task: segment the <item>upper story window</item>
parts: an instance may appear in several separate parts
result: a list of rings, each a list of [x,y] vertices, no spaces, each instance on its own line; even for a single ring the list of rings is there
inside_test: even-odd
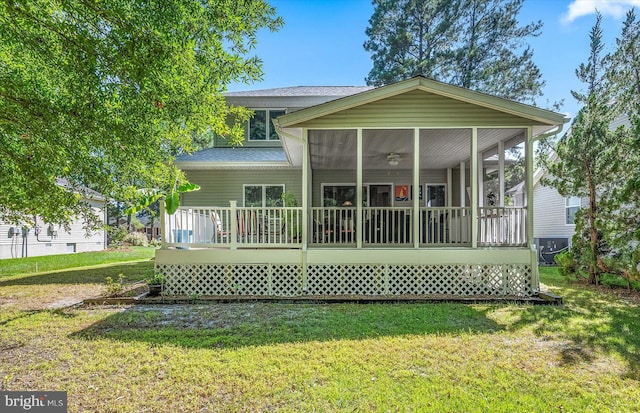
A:
[[[286,111],[282,109],[254,109],[254,115],[249,121],[249,141],[260,141],[277,140],[279,139],[272,121],[276,118],[286,113]]]
[[[577,212],[581,206],[581,197],[567,196],[569,197],[565,197],[566,219],[566,224],[571,225],[575,224],[575,216]]]

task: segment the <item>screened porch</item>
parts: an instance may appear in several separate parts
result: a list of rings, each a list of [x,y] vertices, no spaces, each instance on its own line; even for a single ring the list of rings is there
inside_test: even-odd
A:
[[[322,248],[331,247],[372,248],[487,247],[527,247],[527,207],[511,198],[508,191],[516,183],[525,182],[525,128],[414,128],[405,129],[308,130],[308,167],[306,175],[305,199],[295,200],[307,206],[294,207],[284,206],[283,195],[287,189],[282,185],[270,185],[262,189],[249,185],[244,186],[242,200],[231,200],[228,205],[196,208],[183,207],[174,215],[165,217],[165,245],[174,247],[273,248]],[[477,147],[477,164],[472,168],[472,146]]]

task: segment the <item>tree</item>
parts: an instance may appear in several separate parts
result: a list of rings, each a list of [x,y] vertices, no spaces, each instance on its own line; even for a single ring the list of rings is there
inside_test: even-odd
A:
[[[637,173],[637,169],[640,164],[640,23],[636,19],[635,9],[631,9],[627,14],[620,36],[616,40],[616,50],[610,55],[607,70],[607,77],[613,96],[612,100],[615,117],[628,117],[630,125],[622,125],[612,132],[618,145],[618,154],[615,179],[610,179],[613,188],[609,195],[603,199],[603,206],[608,215],[604,221],[605,227],[604,235],[608,243],[612,248],[612,258],[609,263],[611,269],[622,274],[629,288],[631,279],[640,276],[640,178]]]
[[[609,85],[605,76],[605,60],[602,56],[604,46],[602,42],[601,15],[597,14],[596,22],[590,33],[590,54],[586,64],[582,63],[576,71],[576,76],[587,86],[584,93],[572,91],[573,96],[584,105],[575,118],[569,131],[553,147],[557,155],[557,160],[553,161],[547,156],[541,157],[550,174],[545,183],[557,188],[561,195],[587,197],[590,204],[577,214],[574,240],[575,250],[581,258],[588,273],[588,282],[596,285],[599,281],[599,268],[603,268],[601,248],[604,213],[600,208],[601,200],[610,193],[612,178],[616,171],[619,147],[615,140],[617,136],[608,130],[613,114],[610,104]],[[585,248],[581,248],[583,234],[586,234],[587,244]]]
[[[453,57],[452,46],[457,40],[459,25],[456,20],[459,15],[460,0],[429,1],[419,0],[374,0],[375,11],[369,21],[370,26],[365,30],[369,40],[364,43],[365,50],[372,53],[373,67],[366,80],[367,84],[379,86],[403,80],[420,74],[435,79],[441,78],[441,72],[448,73],[450,61]]]
[[[542,25],[540,21],[522,26],[518,25],[517,18],[524,0],[374,0],[375,9],[366,32],[369,39],[364,45],[364,49],[372,53],[373,67],[366,80],[370,85],[382,85],[419,75],[513,100],[533,102],[536,97],[540,95],[543,84],[539,69],[533,62],[531,49],[524,43],[527,37],[539,35]]]
[[[4,220],[27,220],[34,214],[49,222],[68,222],[74,215],[91,213],[76,194],[85,186],[114,199],[131,200],[140,196],[138,188],[155,188],[169,192],[184,183],[184,177],[172,163],[175,155],[191,149],[192,136],[212,131],[238,144],[242,138],[242,122],[249,115],[246,109],[227,106],[222,95],[228,82],[257,80],[261,75],[261,61],[248,55],[256,42],[256,31],[264,27],[275,30],[283,24],[274,9],[262,0],[247,1],[219,0],[212,2],[189,0],[174,2],[63,0],[59,2],[27,0],[16,2],[3,2],[0,6],[0,171],[0,212]],[[57,183],[62,177],[70,184],[63,186]]]

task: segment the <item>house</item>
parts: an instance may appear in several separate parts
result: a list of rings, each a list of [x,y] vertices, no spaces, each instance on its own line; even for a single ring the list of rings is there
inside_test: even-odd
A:
[[[459,296],[530,297],[538,292],[537,252],[534,248],[532,202],[534,141],[543,134],[557,133],[566,121],[563,115],[419,77],[377,88],[337,87],[295,87],[226,94],[228,103],[252,108],[255,112],[246,129],[245,146],[229,148],[221,138],[214,147],[176,159],[190,181],[202,186],[200,191],[183,194],[181,208],[173,215],[162,214],[162,248],[156,252],[156,270],[165,274],[165,293],[171,295],[325,298]],[[523,155],[526,193],[524,206],[506,206],[504,171],[508,153],[518,151]],[[485,194],[487,170],[497,171],[492,193]]]
[[[102,229],[92,231],[88,234],[84,227],[84,221],[80,218],[73,220],[68,228],[58,224],[45,222],[38,217],[34,217],[34,223],[8,222],[3,222],[0,216],[0,259],[29,257],[104,250],[106,246],[106,231]],[[89,204],[97,216],[103,217],[106,212],[106,200],[104,196],[88,188],[79,188],[75,191],[82,197],[81,201]],[[58,178],[58,185],[68,186],[67,181]]]
[[[545,174],[544,170],[540,168],[534,173],[533,190],[533,195],[535,202],[533,208],[533,235],[538,255],[538,263],[543,264],[554,264],[555,255],[570,248],[572,238],[575,232],[574,218],[576,213],[579,209],[588,205],[588,199],[577,197],[560,195],[556,189],[542,184],[542,180]],[[514,205],[524,205],[524,192],[525,183],[523,182],[507,191],[514,200]]]

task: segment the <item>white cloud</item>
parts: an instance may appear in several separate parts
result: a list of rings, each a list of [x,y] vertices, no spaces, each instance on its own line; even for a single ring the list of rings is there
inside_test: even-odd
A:
[[[620,18],[625,15],[628,9],[634,6],[640,7],[640,0],[573,0],[569,5],[566,13],[562,15],[561,20],[563,24],[568,24],[580,17],[592,14],[594,15],[597,9],[602,15],[609,15],[615,18]]]

